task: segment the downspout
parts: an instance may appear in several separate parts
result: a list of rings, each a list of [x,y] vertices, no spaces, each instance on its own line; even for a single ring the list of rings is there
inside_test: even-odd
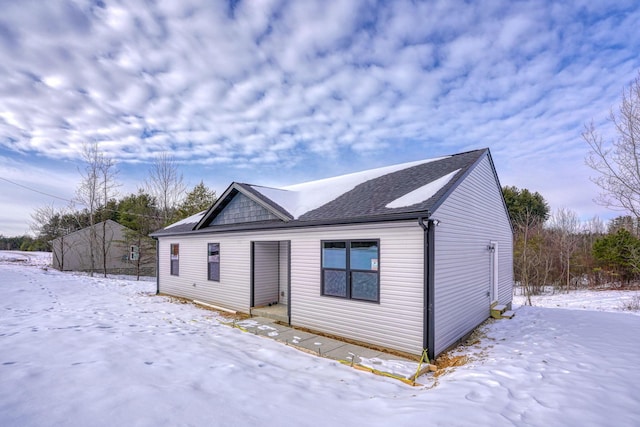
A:
[[[255,262],[254,257],[255,247],[255,243],[253,240],[250,244],[250,307],[249,311],[251,314],[251,310],[254,306],[254,298],[255,272],[254,264]]]
[[[291,326],[291,240],[289,240],[287,244],[288,245],[287,256],[288,271],[287,272],[287,307],[288,321],[288,325]]]
[[[435,249],[434,245],[435,239],[435,220],[428,219],[426,225],[423,217],[418,217],[418,223],[423,230],[424,234],[423,240],[424,244],[423,257],[423,349],[426,349],[429,360],[435,359],[435,323],[434,300],[435,293],[434,289],[435,277],[434,271],[435,263]]]
[[[159,261],[159,241],[156,237],[152,238],[155,240],[156,244],[156,291],[156,295],[160,294],[159,285],[160,285],[159,280],[160,276],[159,273],[160,268]]]

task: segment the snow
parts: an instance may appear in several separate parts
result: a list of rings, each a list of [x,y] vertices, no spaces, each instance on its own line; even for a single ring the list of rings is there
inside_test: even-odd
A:
[[[190,216],[174,223],[173,223],[168,226],[164,228],[167,229],[180,225],[187,224],[194,224],[200,221],[206,212],[207,211],[203,211],[196,214]]]
[[[626,308],[630,305],[640,305],[640,291],[600,290],[574,290],[569,293],[554,292],[551,287],[542,295],[535,295],[531,297],[533,307],[537,306],[578,310],[626,312],[631,314],[640,315],[640,311],[631,311]],[[516,288],[516,294],[513,299],[514,305],[525,305],[526,299]]]
[[[354,425],[379,426],[424,424],[438,426],[490,425],[495,426],[605,425],[637,426],[640,418],[640,370],[636,367],[640,349],[640,316],[618,310],[614,299],[602,305],[579,299],[608,295],[599,292],[574,294],[579,310],[538,306],[517,308],[512,320],[491,320],[482,326],[473,342],[455,353],[468,355],[469,361],[438,376],[426,375],[418,379],[424,386],[414,388],[396,380],[363,372],[333,361],[304,353],[282,343],[223,325],[227,320],[214,312],[154,294],[156,284],[120,278],[95,278],[43,269],[51,255],[0,251],[0,426],[147,426],[170,425],[193,426],[303,426]],[[574,304],[558,297],[551,304]]]
[[[425,201],[431,198],[453,178],[461,169],[458,169],[415,190],[410,192],[386,205],[387,208],[398,208],[411,206]]]
[[[318,208],[334,200],[343,194],[354,189],[358,185],[370,180],[392,173],[415,166],[440,160],[449,156],[427,159],[358,172],[279,188],[253,186],[254,189],[275,202],[287,211],[296,219],[308,212]]]

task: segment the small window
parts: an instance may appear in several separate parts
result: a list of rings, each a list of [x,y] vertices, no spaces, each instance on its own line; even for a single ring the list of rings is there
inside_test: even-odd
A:
[[[208,280],[216,281],[220,281],[220,243],[208,243]]]
[[[369,301],[379,302],[379,240],[361,240],[357,241],[322,241],[322,284],[321,295],[330,296]]]
[[[170,247],[170,274],[173,275],[178,276],[179,274],[179,244],[171,244]]]
[[[138,261],[140,257],[139,248],[137,245],[131,245],[130,247],[129,256],[129,260],[132,261]]]

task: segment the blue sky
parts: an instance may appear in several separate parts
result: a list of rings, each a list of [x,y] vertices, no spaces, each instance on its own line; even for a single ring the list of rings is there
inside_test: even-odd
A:
[[[176,1],[0,1],[0,177],[64,199],[72,199],[79,180],[81,143],[94,141],[119,164],[123,195],[140,187],[155,156],[166,150],[176,157],[189,187],[202,180],[219,194],[233,181],[270,185],[282,185],[490,146],[502,184],[538,190],[554,208],[567,207],[585,219],[597,215],[605,219],[617,215],[592,202],[599,190],[588,180],[592,172],[583,164],[587,148],[580,136],[584,124],[592,120],[606,132],[608,110],[618,104],[622,90],[640,70],[640,6],[637,1],[423,1]],[[19,235],[29,230],[30,214],[38,207],[52,204],[59,208],[67,203],[0,180],[0,235]]]

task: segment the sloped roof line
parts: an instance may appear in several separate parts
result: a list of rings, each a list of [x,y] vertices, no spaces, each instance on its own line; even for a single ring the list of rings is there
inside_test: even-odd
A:
[[[56,237],[57,238],[51,240],[51,242],[55,241],[61,238],[65,238],[84,231],[91,228],[92,227],[97,227],[103,224],[104,223],[108,223],[106,224],[112,223],[119,227],[127,229],[129,229],[129,228],[111,219],[109,219],[96,223],[92,226],[90,225],[77,230],[75,230],[62,236]]]
[[[453,156],[443,156],[434,158],[426,159],[387,166],[326,178],[278,188],[254,186],[255,189],[266,197],[270,198],[290,213],[295,220],[306,213],[318,208],[352,190],[362,183],[402,170],[416,166],[434,162],[452,157]]]
[[[165,227],[165,229],[169,229],[175,227],[188,224],[193,224],[199,222],[199,220],[203,217],[206,212],[206,210],[205,210],[178,221],[169,225]]]
[[[354,221],[360,218],[372,218],[382,216],[408,214],[412,212],[422,215],[426,212],[433,212],[479,163],[485,157],[490,155],[488,147],[447,156],[395,165],[278,188],[235,182],[230,185],[219,199],[205,212],[197,223],[182,225],[175,229],[168,227],[163,229],[171,233],[201,230],[209,226],[215,218],[234,197],[237,193],[241,193],[264,208],[283,222],[281,226],[298,222],[309,223],[332,221]],[[405,197],[404,204],[395,206],[392,202]],[[324,191],[328,186],[330,190],[318,195],[316,191]],[[428,200],[418,200],[422,196],[429,196]],[[339,183],[345,185],[331,185]],[[311,205],[304,203],[311,201]],[[412,197],[407,196],[413,192]]]

